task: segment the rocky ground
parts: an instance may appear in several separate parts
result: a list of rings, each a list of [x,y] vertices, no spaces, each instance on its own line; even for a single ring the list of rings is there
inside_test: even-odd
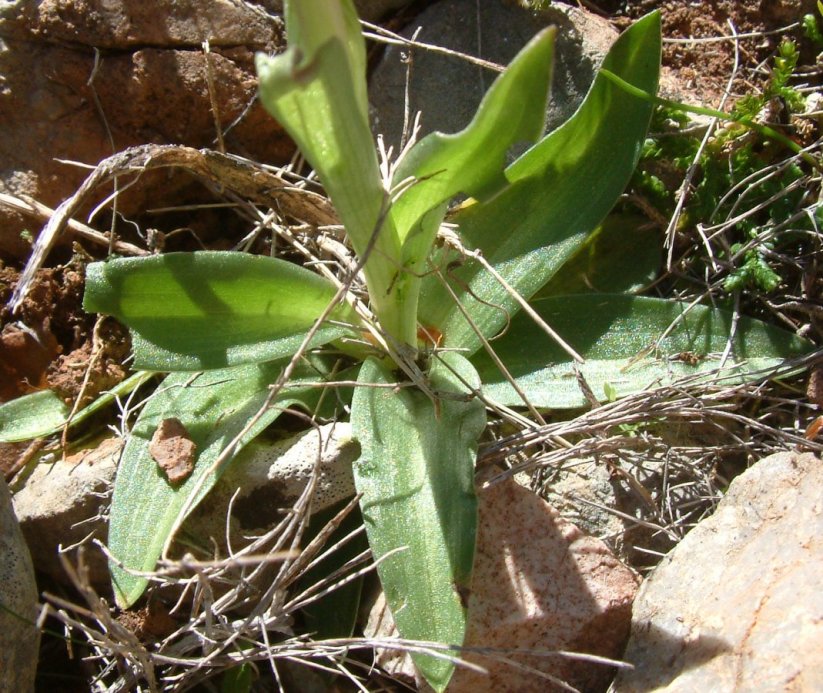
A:
[[[449,690],[561,690],[560,679],[579,690],[822,690],[823,602],[815,583],[823,564],[823,481],[814,426],[823,398],[805,371],[777,390],[759,386],[696,403],[684,397],[682,418],[626,453],[566,457],[518,478],[541,496],[510,479],[484,491],[472,618],[467,646],[533,651],[515,656],[519,669],[476,652],[471,657],[492,670],[488,677],[461,670]],[[0,403],[48,387],[72,403],[90,401],[128,375],[129,334],[110,320],[99,324],[81,308],[84,266],[109,252],[108,231],[116,231],[123,254],[232,247],[247,231],[247,219],[221,203],[241,198],[265,205],[259,189],[231,187],[239,180],[180,149],[164,164],[149,168],[135,158],[166,144],[231,153],[271,167],[288,163],[294,147],[255,101],[254,50],[276,50],[285,40],[272,2],[95,3],[17,0],[0,9],[0,303],[6,305],[32,252],[33,238],[59,205],[75,194],[96,164],[130,147],[144,148],[127,160],[114,159],[102,183],[78,197],[69,228],[54,241],[19,312],[0,311]],[[51,613],[35,673],[35,629],[0,612],[0,690],[151,690],[147,669],[170,691],[179,683],[146,659],[187,624],[168,601],[121,614],[92,595],[107,597],[105,561],[90,555],[87,576],[69,580],[56,548],[105,538],[105,512],[120,443],[115,436],[99,442],[111,417],[73,432],[67,461],[31,468],[43,452],[58,461],[61,443],[48,440],[0,445],[0,465],[12,489],[15,520],[0,482],[0,540],[4,553],[2,604],[33,619],[45,603]],[[563,121],[582,98],[598,61],[619,30],[652,9],[661,9],[665,37],[663,95],[698,105],[723,109],[764,86],[775,49],[783,36],[800,37],[797,21],[817,6],[812,1],[682,3],[668,0],[558,2],[551,20],[563,27],[553,123]],[[394,32],[435,43],[504,63],[545,20],[496,0],[442,0],[438,2],[362,1],[362,14]],[[474,67],[415,50],[411,107],[423,111],[423,128],[455,130],[465,121],[487,86]],[[392,141],[402,124],[407,49],[371,45],[374,126]],[[416,686],[407,659],[379,649],[376,658],[387,678],[362,674],[371,691]],[[285,666],[286,690],[349,690],[347,682],[330,685],[301,667]],[[390,635],[392,621],[378,599],[362,620],[365,636]],[[819,89],[819,65],[812,47],[802,44],[800,79],[809,94]],[[818,307],[823,300],[819,257],[802,281]],[[546,651],[582,652],[609,658],[612,663],[552,655]],[[66,625],[80,644],[71,652],[55,633]],[[821,341],[820,315],[808,319],[804,335]],[[579,427],[605,439],[610,428],[582,419]],[[259,475],[299,478],[303,471],[271,472],[264,462]],[[498,548],[503,544],[522,557],[515,570]],[[330,471],[330,489],[346,488],[345,474]],[[227,479],[218,526],[237,480]],[[273,690],[264,666],[256,690]],[[215,524],[215,516],[201,510],[197,521]],[[252,491],[238,505],[260,503]],[[124,665],[123,648],[139,653]],[[38,579],[34,586],[25,543]],[[320,204],[311,214],[332,214]],[[112,204],[113,185],[123,190]]]

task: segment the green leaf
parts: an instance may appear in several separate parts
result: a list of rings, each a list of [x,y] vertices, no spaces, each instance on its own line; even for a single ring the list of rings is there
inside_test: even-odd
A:
[[[553,64],[554,27],[540,32],[521,50],[508,67],[494,82],[485,95],[472,120],[465,129],[455,134],[431,133],[416,144],[401,161],[393,177],[393,187],[410,178],[417,181],[394,202],[392,212],[402,243],[421,216],[460,193],[483,199],[506,185],[504,170],[506,155],[511,147],[522,142],[534,143],[543,132]]]
[[[45,436],[57,431],[64,425],[70,411],[69,407],[52,390],[44,390],[26,395],[10,401],[0,406],[0,442],[17,442]]]
[[[173,253],[143,258],[116,259],[88,265],[84,306],[87,311],[112,315],[132,329],[135,366],[141,369],[163,371],[209,369],[277,359],[293,354],[310,328],[327,307],[336,292],[332,284],[310,271],[282,260],[233,252],[200,252],[196,253]],[[311,345],[318,346],[346,333],[346,327],[328,324],[321,327]],[[333,317],[346,322],[355,321],[354,313],[344,305],[334,308]]]
[[[273,57],[262,54],[256,56],[261,102],[286,130],[318,174],[341,219],[357,254],[362,258],[373,241],[374,247],[363,268],[374,307],[383,329],[400,341],[414,345],[416,294],[408,305],[392,278],[401,265],[400,243],[387,212],[388,197],[382,182],[376,151],[368,120],[365,49],[352,0],[301,0],[286,2],[286,24],[289,43],[286,52]]]
[[[483,403],[468,395],[468,387],[475,391],[480,381],[467,361],[453,352],[434,363],[429,377],[433,391],[445,394],[435,402],[418,390],[369,387],[395,382],[395,375],[371,358],[363,365],[352,405],[352,427],[361,447],[361,455],[354,467],[356,489],[363,495],[360,502],[371,549],[379,562],[378,573],[401,637],[461,645],[465,634],[466,614],[460,594],[470,586],[476,527],[476,502],[473,475],[478,438],[486,424]],[[444,690],[455,666],[443,659],[417,654],[412,657],[426,680],[438,691]]]
[[[723,310],[698,305],[687,310],[687,304],[669,300],[623,295],[583,294],[535,300],[532,307],[587,360],[579,369],[595,396],[601,401],[627,395],[648,388],[667,385],[687,376],[711,373],[719,368],[731,329],[732,314]],[[569,356],[523,313],[514,318],[507,334],[494,342],[493,347],[534,406],[552,408],[572,408],[586,405]],[[786,359],[811,352],[812,345],[787,332],[753,319],[742,317],[738,321],[730,355],[722,374],[722,382],[730,384],[757,378],[756,371],[777,366]],[[522,401],[484,351],[476,355],[473,362],[483,380],[483,393],[499,403],[513,406],[522,405]],[[675,329],[668,334],[669,327],[676,323]]]
[[[630,179],[640,153],[653,108],[649,101],[633,96],[599,73],[584,101],[573,117],[517,160],[505,172],[509,185],[490,200],[467,205],[454,218],[464,245],[481,251],[489,263],[517,290],[528,299],[575,254],[591,232],[610,210]],[[498,332],[518,309],[516,301],[477,261],[459,267],[450,266],[456,256],[444,253],[434,258],[440,268],[448,268],[453,287],[482,333],[488,337]],[[608,54],[602,66],[648,93],[656,93],[660,62],[660,15],[654,12],[634,24],[620,36]],[[471,354],[481,345],[478,338],[437,278],[425,279],[420,304],[421,322],[440,328],[446,345],[467,348]]]
[[[18,442],[55,434],[65,426],[71,410],[53,391],[45,390],[20,397],[0,406],[0,442]],[[155,374],[140,372],[133,375],[110,390],[102,394],[89,405],[75,413],[71,420],[71,425],[79,424],[93,414],[106,406],[117,397],[129,393]]]
[[[222,451],[257,412],[266,400],[270,384],[275,381],[285,364],[281,362],[237,367],[197,374],[175,373],[168,376],[142,410],[123,451],[115,482],[110,518],[108,545],[113,555],[127,569],[146,572],[153,570],[173,527],[200,502],[216,482],[223,470],[212,468]],[[162,420],[175,417],[183,424],[196,447],[197,459],[193,473],[179,485],[171,485],[148,451],[151,439]],[[249,442],[280,414],[283,408],[310,401],[320,394],[318,390],[301,388],[301,379],[297,376],[280,394],[275,407],[269,409],[242,440],[240,447]],[[117,604],[125,609],[141,596],[148,582],[146,578],[134,575],[112,563],[111,572]],[[301,377],[315,382],[322,376],[309,368]]]
[[[659,230],[644,228],[646,221],[644,217],[620,214],[607,217],[584,242],[578,250],[536,294],[536,298],[591,292],[608,293],[635,293],[651,284],[660,270],[662,257],[662,240]]]

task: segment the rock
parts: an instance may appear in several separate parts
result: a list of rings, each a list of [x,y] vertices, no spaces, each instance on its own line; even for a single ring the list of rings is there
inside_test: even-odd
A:
[[[410,4],[412,0],[355,0],[355,5],[359,15],[362,19],[373,22],[385,17],[391,12],[396,11]]]
[[[479,491],[479,525],[472,589],[468,603],[467,647],[577,652],[619,658],[628,635],[632,601],[639,581],[635,574],[615,558],[601,541],[588,537],[532,492],[509,480]],[[448,688],[451,693],[499,691],[541,692],[555,690],[544,677],[471,652],[465,659],[488,669],[488,676],[458,667]],[[517,654],[509,656],[517,663],[563,680],[580,690],[603,690],[614,675],[611,667],[557,656]],[[378,602],[370,617],[366,635],[396,635],[388,611]],[[377,663],[391,673],[412,671],[409,659],[381,649],[377,654]]]
[[[358,446],[352,444],[350,424],[346,423],[321,425],[317,430],[311,429],[277,442],[252,441],[230,465],[208,497],[208,501],[198,506],[187,521],[186,528],[189,533],[203,538],[212,537],[221,546],[225,544],[226,518],[231,501],[233,526],[238,532],[237,540],[251,532],[261,532],[274,526],[293,505],[311,479],[319,457],[319,476],[312,501],[311,512],[319,512],[355,495],[351,462],[360,454]]]
[[[10,493],[5,481],[0,477],[0,571],[0,691],[33,691],[38,658],[40,632],[34,624],[38,616],[37,600],[38,592],[30,555],[13,510]]]
[[[123,440],[117,437],[100,441],[95,448],[77,453],[64,461],[38,464],[14,497],[14,506],[24,534],[31,547],[35,568],[59,580],[65,580],[65,575],[58,557],[58,546],[71,546],[93,537],[105,541],[107,512]],[[263,530],[273,526],[294,503],[311,477],[321,447],[317,432],[313,429],[279,442],[252,442],[228,468],[205,502],[196,508],[185,524],[186,532],[206,542],[210,537],[225,548],[226,515],[233,497],[239,489],[232,505],[235,548],[251,530]],[[320,474],[312,504],[315,513],[355,494],[350,462],[358,455],[357,447],[351,445],[349,424],[321,425],[322,447]],[[102,552],[90,549],[86,554],[91,582],[97,586],[108,586],[108,568]]]
[[[530,11],[503,0],[445,0],[429,7],[400,33],[408,39],[421,27],[417,40],[481,57],[506,66],[524,44],[543,27],[554,24],[558,27],[556,61],[551,102],[546,127],[552,129],[567,119],[581,102],[593,79],[595,70],[618,34],[608,22],[583,10],[558,3],[550,3],[548,9],[538,12]],[[460,130],[470,121],[483,95],[495,77],[495,73],[455,58],[421,49],[413,49],[410,86],[410,113],[422,112],[420,137],[434,130],[450,133]],[[375,71],[370,84],[374,131],[384,135],[387,143],[396,147],[400,139],[404,117],[404,99],[407,65],[403,56],[410,54],[407,47],[389,46]],[[476,19],[480,17],[479,32]]]
[[[765,458],[735,479],[714,514],[691,531],[645,582],[635,602],[631,637],[624,659],[636,668],[620,674],[614,684],[615,693],[647,691],[823,691],[823,594],[820,589],[820,576],[823,569],[823,463],[813,455],[784,452]]]
[[[95,449],[83,451],[69,457],[65,461],[43,462],[37,465],[14,496],[14,507],[24,535],[31,549],[32,559],[37,570],[63,582],[66,577],[58,556],[58,546],[68,547],[93,537],[104,542],[106,536],[105,527],[105,516],[109,505],[111,490],[123,441],[117,438],[103,439]],[[90,580],[94,584],[108,584],[108,568],[104,557],[97,549],[86,552]]]
[[[279,126],[256,104],[246,111],[257,95],[253,58],[255,50],[275,51],[283,45],[282,22],[249,3],[226,0],[138,2],[134,0],[114,0],[104,3],[87,0],[20,0],[0,4],[0,118],[5,136],[0,141],[0,192],[28,196],[53,207],[76,191],[89,171],[57,160],[94,164],[127,146],[149,143],[169,143],[215,148],[215,126],[206,78],[206,58],[201,43],[208,39],[211,47],[209,63],[214,78],[216,107],[224,130],[239,119],[225,137],[227,150],[266,163],[284,163],[294,148]],[[128,216],[144,209],[149,199],[153,207],[181,203],[180,190],[193,184],[186,173],[170,177],[166,171],[143,177],[139,185],[120,198],[120,211]],[[41,223],[0,206],[0,257],[23,258],[30,247],[19,235],[25,229],[35,234]],[[100,193],[97,202],[112,191],[110,187]],[[191,189],[204,195],[198,184]]]

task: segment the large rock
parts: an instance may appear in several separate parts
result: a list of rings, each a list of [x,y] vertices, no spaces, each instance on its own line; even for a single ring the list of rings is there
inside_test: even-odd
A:
[[[511,480],[478,491],[479,524],[472,588],[468,601],[467,647],[572,652],[619,658],[628,636],[632,602],[638,585],[637,575],[615,558],[603,542],[589,537],[563,518],[541,498]],[[564,681],[582,691],[604,690],[615,672],[609,666],[563,657],[497,652],[490,657],[470,652],[465,659],[489,670],[486,675],[458,667],[448,688],[451,693],[476,693],[510,691],[542,693],[557,690],[546,678],[531,672],[529,668]],[[371,613],[366,635],[397,635],[384,603],[378,601]],[[412,675],[410,658],[381,649],[376,661],[394,675]],[[514,666],[501,661],[500,654],[515,662]]]
[[[550,3],[548,8],[539,12],[527,10],[514,2],[502,0],[444,0],[433,5],[420,14],[400,34],[409,39],[422,26],[416,40],[480,57],[505,66],[535,33],[552,23],[558,27],[555,70],[547,128],[552,129],[568,118],[581,102],[593,79],[596,69],[618,34],[606,20],[579,9],[558,3]],[[418,48],[390,46],[371,79],[370,90],[375,131],[385,136],[388,143],[396,146],[399,142],[404,120],[404,98],[407,70],[411,67],[409,91],[410,113],[421,112],[421,136],[431,131],[456,132],[468,124],[496,73],[454,57]],[[411,51],[412,62],[410,67],[406,58]]]
[[[0,691],[18,692],[23,693],[33,690],[38,657],[40,632],[34,624],[38,616],[37,601],[38,593],[30,556],[12,507],[11,496],[4,480],[0,478],[0,577]]]
[[[283,163],[294,150],[289,140],[259,104],[253,104],[257,86],[253,63],[254,51],[274,51],[283,46],[282,22],[252,4],[225,0],[164,0],[148,3],[137,0],[20,0],[0,4],[0,120],[3,124],[3,137],[0,141],[0,192],[29,196],[53,207],[73,193],[89,172],[64,161],[95,165],[104,158],[131,145],[150,143],[186,144],[195,147],[215,147],[215,124],[206,76],[207,62],[201,43],[208,40],[211,47],[209,65],[214,78],[216,107],[229,151],[267,163]],[[149,199],[153,207],[180,203],[179,190],[192,182],[183,174],[171,180],[166,172],[149,176],[121,199],[120,211],[127,215],[143,210]],[[29,248],[19,234],[24,228],[36,233],[41,224],[0,206],[0,257],[23,257]],[[110,186],[99,197],[111,193]]]
[[[620,674],[613,688],[616,693],[659,691],[690,693],[696,691],[823,691],[823,593],[820,588],[820,576],[823,571],[823,462],[811,454],[786,453],[769,456],[735,479],[715,513],[692,530],[645,582],[635,602],[631,638],[624,659],[636,668]]]

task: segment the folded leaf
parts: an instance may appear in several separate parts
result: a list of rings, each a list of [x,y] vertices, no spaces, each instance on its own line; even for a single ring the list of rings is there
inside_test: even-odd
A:
[[[401,161],[393,177],[393,186],[411,178],[417,181],[397,199],[391,211],[402,241],[422,214],[461,193],[482,199],[505,185],[504,169],[509,148],[521,142],[535,143],[544,130],[553,61],[554,29],[549,27],[536,35],[518,54],[503,73],[499,75],[485,95],[474,117],[464,130],[453,134],[431,133],[417,143]]]
[[[652,105],[628,93],[601,75],[597,76],[585,100],[573,117],[514,162],[505,172],[509,186],[487,201],[468,205],[455,216],[462,242],[470,249],[477,249],[513,287],[528,299],[571,258],[621,195],[636,165],[651,117]],[[455,254],[441,253],[433,261],[453,279],[453,290],[460,296],[478,329],[486,336],[495,335],[518,309],[518,304],[498,282],[475,261],[460,267],[451,264],[459,258]],[[645,91],[656,94],[660,62],[660,15],[653,12],[622,33],[608,54],[602,66]],[[420,304],[421,322],[441,330],[446,345],[476,350],[481,342],[436,277],[425,279]]]
[[[258,411],[268,395],[269,385],[275,381],[285,364],[281,362],[237,367],[198,374],[176,373],[168,376],[142,410],[123,451],[116,478],[110,516],[108,544],[112,553],[125,568],[144,572],[153,570],[174,526],[200,502],[217,481],[223,469],[212,466],[228,444]],[[150,441],[160,423],[173,417],[182,424],[197,451],[196,463],[190,476],[177,485],[171,484],[149,452]],[[287,407],[299,402],[305,404],[319,396],[319,389],[301,388],[301,377],[297,377],[280,393],[275,406],[265,413],[241,442],[240,448],[255,437]],[[126,608],[140,597],[149,582],[145,577],[133,575],[112,563],[111,570],[116,599],[119,606]],[[321,375],[307,369],[302,375],[303,380],[317,381]]]
[[[684,377],[704,374],[711,378],[720,365],[732,327],[732,313],[700,305],[687,309],[689,304],[660,299],[622,295],[583,294],[539,299],[532,304],[539,314],[587,360],[578,368],[596,397],[601,400],[627,395],[648,388],[670,384]],[[534,406],[550,408],[569,408],[587,405],[568,355],[523,313],[514,318],[507,334],[493,342],[494,349]],[[723,383],[729,384],[754,379],[759,371],[777,366],[786,359],[810,352],[814,346],[790,333],[753,319],[741,317],[738,321],[731,351],[721,376]],[[512,406],[522,405],[522,401],[484,351],[472,358],[483,382],[483,393],[495,401]]]
[[[327,307],[335,294],[333,285],[310,271],[282,260],[233,252],[200,252],[196,253],[173,253],[145,258],[116,259],[88,265],[84,310],[112,315],[132,329],[135,366],[140,369],[163,371],[208,369],[272,360],[294,354],[306,333]],[[321,327],[311,345],[318,345],[331,341],[347,332],[345,327],[330,324]],[[342,304],[332,312],[335,319],[350,322],[356,320],[352,311]]]
[[[402,342],[414,344],[416,293],[408,305],[399,293],[394,276],[401,265],[400,244],[387,211],[387,193],[384,188],[368,117],[365,48],[352,0],[288,0],[285,13],[289,45],[285,52],[272,57],[260,53],[256,56],[261,102],[286,130],[319,176],[340,217],[356,252],[362,258],[371,243],[375,245],[363,268],[375,310],[384,330]]]
[[[435,402],[417,389],[374,388],[369,385],[395,383],[395,375],[373,359],[364,363],[352,405],[352,429],[361,446],[361,455],[354,468],[356,489],[363,495],[360,503],[371,548],[376,559],[383,559],[377,571],[401,637],[462,645],[467,615],[461,597],[469,589],[476,530],[476,502],[473,479],[477,442],[486,422],[483,403],[469,395],[465,383],[475,390],[480,384],[468,361],[453,352],[434,364],[429,375],[432,388],[445,396]],[[418,654],[412,658],[431,686],[441,692],[446,686],[455,665],[445,660]]]

